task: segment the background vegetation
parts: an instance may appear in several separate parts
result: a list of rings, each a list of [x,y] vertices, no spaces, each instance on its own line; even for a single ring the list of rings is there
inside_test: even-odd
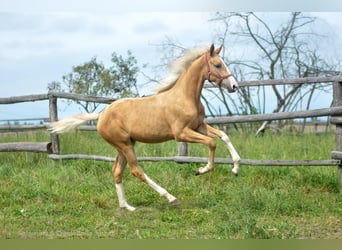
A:
[[[134,97],[138,97],[137,79],[137,75],[139,71],[136,58],[133,55],[128,49],[126,58],[116,53],[112,53],[111,61],[112,65],[106,67],[102,62],[99,62],[95,56],[89,61],[77,66],[73,67],[71,72],[63,76],[62,77],[62,81],[55,81],[48,83],[47,89],[50,91],[64,92],[94,96],[102,96],[115,98]],[[89,113],[94,111],[99,107],[100,103],[81,101],[77,99],[76,103],[81,106],[84,111]]]
[[[263,167],[243,166],[239,177],[235,178],[230,174],[231,166],[218,164],[213,172],[202,176],[194,176],[199,164],[179,164],[167,162],[152,163],[146,162],[140,163],[145,171],[160,184],[166,188],[182,202],[179,206],[171,206],[150,188],[133,177],[126,168],[124,180],[128,201],[139,209],[132,213],[119,209],[111,174],[111,163],[85,160],[57,161],[49,160],[45,154],[23,153],[0,153],[0,238],[104,238],[127,239],[191,239],[208,238],[212,239],[287,238],[342,238],[342,201],[338,183],[336,167]],[[230,134],[232,141],[243,158],[258,159],[329,159],[331,150],[335,149],[334,133],[315,134],[311,133],[275,134],[265,133],[263,137],[255,137],[253,133],[240,133],[233,130]],[[114,156],[113,148],[107,144],[94,132],[78,132],[61,135],[62,153],[84,153]],[[156,145],[138,144],[136,153],[140,156],[172,156],[176,154],[177,147],[174,141]],[[32,133],[9,133],[0,135],[0,142],[11,141],[46,141],[50,137],[44,130]],[[189,154],[207,157],[207,149],[200,145],[190,145]],[[218,142],[217,157],[227,157],[228,153],[222,143]]]

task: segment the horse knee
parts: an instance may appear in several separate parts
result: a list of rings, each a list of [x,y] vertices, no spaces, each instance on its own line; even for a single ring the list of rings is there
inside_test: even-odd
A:
[[[216,144],[214,140],[212,138],[208,145],[208,147],[212,150],[216,150]]]

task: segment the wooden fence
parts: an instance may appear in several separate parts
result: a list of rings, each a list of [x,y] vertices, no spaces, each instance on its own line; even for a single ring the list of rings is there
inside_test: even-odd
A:
[[[313,77],[293,79],[267,80],[259,81],[239,82],[240,87],[266,86],[292,84],[298,84],[333,83],[333,107],[321,109],[292,112],[284,112],[268,114],[212,118],[205,120],[209,124],[246,123],[260,121],[265,121],[314,117],[329,116],[330,122],[336,125],[336,151],[331,152],[332,159],[322,160],[263,160],[241,159],[241,165],[248,165],[277,166],[338,166],[339,172],[339,180],[342,186],[342,82],[342,75],[330,77]],[[114,161],[115,159],[111,157],[91,155],[83,155],[79,154],[63,155],[60,154],[60,146],[58,134],[51,134],[51,142],[32,142],[0,143],[0,152],[22,151],[31,152],[45,152],[49,154],[49,158],[54,159],[88,159],[106,161]],[[49,92],[48,94],[32,95],[3,98],[0,98],[0,104],[9,104],[25,102],[31,102],[45,100],[49,100],[49,116],[51,121],[58,121],[57,104],[58,98],[74,100],[88,101],[107,104],[116,100],[112,98],[88,96],[67,93],[53,92]],[[138,160],[143,161],[172,161],[182,163],[192,162],[207,163],[207,158],[187,156],[186,144],[180,143],[178,148],[179,152],[177,156],[173,157],[139,157]],[[17,131],[47,128],[47,125],[12,125],[0,126],[0,131]],[[220,163],[232,163],[231,159],[225,158],[215,158],[215,162]],[[95,129],[95,127],[81,126],[80,129]],[[207,85],[208,88],[213,86]]]

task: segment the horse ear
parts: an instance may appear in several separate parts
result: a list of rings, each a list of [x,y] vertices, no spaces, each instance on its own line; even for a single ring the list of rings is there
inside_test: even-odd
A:
[[[223,44],[214,51],[216,52],[214,53],[219,54],[223,46]]]
[[[210,55],[211,57],[215,55],[214,54],[215,49],[214,44],[212,44],[209,51],[210,51]]]

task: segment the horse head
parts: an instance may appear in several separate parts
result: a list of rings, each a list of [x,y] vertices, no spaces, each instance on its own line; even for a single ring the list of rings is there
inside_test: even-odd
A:
[[[235,92],[238,88],[238,84],[232,73],[231,73],[221,57],[220,58],[219,54],[222,48],[222,45],[216,49],[215,48],[213,44],[212,44],[209,50],[205,55],[206,59],[207,70],[208,70],[207,80],[212,83],[213,82],[220,87],[224,87],[228,89],[228,92]]]

